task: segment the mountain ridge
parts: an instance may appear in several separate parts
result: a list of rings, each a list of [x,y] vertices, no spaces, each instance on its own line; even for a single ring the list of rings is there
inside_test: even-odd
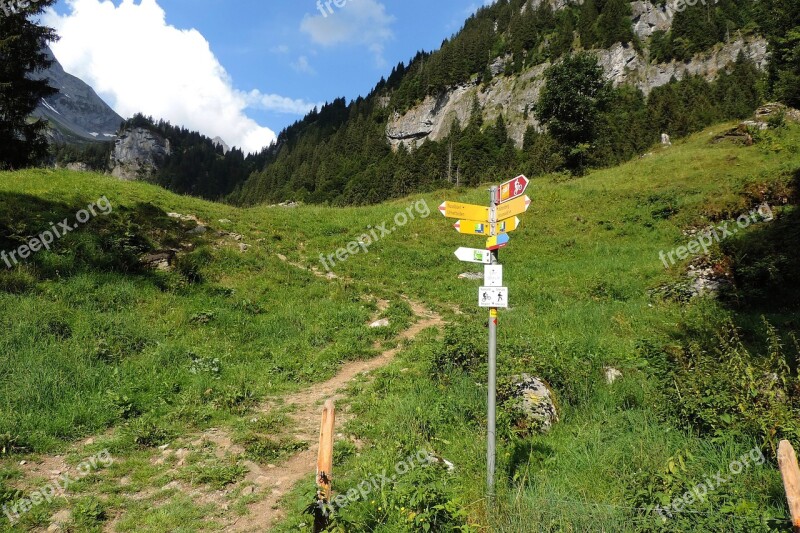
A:
[[[79,78],[66,72],[48,46],[44,51],[51,63],[50,67],[33,75],[38,79],[47,79],[58,92],[54,95],[43,99],[33,115],[49,122],[51,141],[61,144],[113,141],[123,120],[96,92],[91,86]]]

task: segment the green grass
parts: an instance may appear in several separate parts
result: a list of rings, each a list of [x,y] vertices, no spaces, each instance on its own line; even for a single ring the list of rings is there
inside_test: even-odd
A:
[[[459,236],[435,209],[445,199],[484,204],[483,189],[441,191],[366,208],[235,208],[171,194],[157,187],[90,174],[39,170],[0,174],[0,245],[19,243],[105,194],[115,213],[92,221],[12,273],[0,273],[0,319],[5,333],[0,339],[0,437],[11,443],[0,484],[29,489],[10,468],[23,453],[52,453],[83,437],[95,436],[121,460],[81,493],[100,500],[69,500],[75,530],[90,530],[109,516],[119,516],[118,531],[212,530],[221,510],[167,492],[138,501],[135,493],[165,485],[164,471],[146,458],[159,455],[155,447],[209,427],[230,427],[250,458],[279,461],[301,445],[279,434],[288,420],[276,415],[251,422],[256,404],[332,377],[343,362],[372,356],[376,340],[391,346],[395,335],[413,320],[404,295],[438,310],[455,328],[446,342],[429,331],[416,337],[372,384],[360,380],[350,386],[354,419],[342,431],[360,443],[357,449],[337,444],[334,490],[343,493],[421,449],[432,451],[456,465],[453,473],[436,466],[401,476],[396,484],[342,509],[336,523],[346,530],[394,531],[445,530],[468,523],[501,531],[653,531],[786,529],[786,510],[774,461],[745,471],[680,518],[663,523],[653,516],[652,505],[668,502],[765,440],[733,423],[710,432],[678,414],[661,353],[696,342],[710,344],[727,319],[742,327],[746,344],[759,354],[768,340],[758,327],[763,314],[777,327],[790,351],[788,333],[798,331],[796,305],[737,305],[704,299],[684,302],[652,296],[653,289],[682,281],[688,260],[666,271],[658,255],[690,240],[682,231],[748,212],[758,201],[770,201],[784,221],[797,215],[791,201],[783,202],[800,168],[800,127],[768,134],[753,147],[708,142],[719,126],[630,163],[577,178],[555,175],[534,179],[528,191],[534,203],[501,255],[512,307],[499,316],[499,379],[524,371],[542,376],[555,388],[562,419],[547,436],[516,435],[509,418],[501,411],[496,508],[484,501],[485,412],[484,313],[475,308],[477,282],[456,279],[460,272],[478,269],[458,262],[452,254],[458,246],[482,247],[481,237]],[[340,278],[330,282],[279,260],[276,254],[324,271],[318,259],[342,248],[402,211],[416,218],[332,269]],[[242,474],[237,460],[207,460],[188,465],[181,480],[214,487],[237,486]],[[124,250],[177,248],[187,243],[180,271],[165,274],[135,270]],[[296,531],[311,522],[303,513],[313,489],[308,481],[285,500],[290,513],[277,530]],[[195,215],[212,227],[205,235],[191,237],[167,212]],[[459,342],[478,356],[463,368],[448,368],[443,357]],[[753,226],[730,243],[746,247],[776,225]],[[622,369],[624,378],[610,387],[603,382],[604,366]],[[250,249],[242,254],[236,241],[215,234],[222,230],[242,234]],[[24,528],[47,523],[48,514],[38,510],[25,518]],[[369,329],[369,322],[390,317],[391,328]],[[386,312],[378,313],[377,298],[393,302]]]

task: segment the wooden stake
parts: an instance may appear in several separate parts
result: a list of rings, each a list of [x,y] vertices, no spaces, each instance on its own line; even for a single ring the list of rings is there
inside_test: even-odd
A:
[[[800,533],[800,469],[795,451],[790,443],[786,440],[782,440],[779,445],[778,450],[778,464],[783,480],[794,531],[796,533]]]
[[[316,480],[318,488],[317,500],[319,504],[315,524],[314,531],[323,531],[327,525],[327,514],[325,505],[329,504],[332,492],[333,443],[335,420],[335,408],[332,400],[327,400],[323,409],[319,445]]]

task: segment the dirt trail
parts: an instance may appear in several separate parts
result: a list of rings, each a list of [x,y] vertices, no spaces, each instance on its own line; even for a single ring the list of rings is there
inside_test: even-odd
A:
[[[258,465],[249,462],[251,472],[248,478],[260,486],[260,490],[270,491],[265,499],[250,506],[250,514],[235,521],[228,530],[242,532],[267,531],[271,525],[285,515],[278,507],[279,500],[297,483],[306,478],[312,478],[315,473],[322,402],[328,399],[340,400],[346,396],[341,390],[352,380],[358,376],[373,371],[389,364],[403,347],[399,346],[385,351],[377,357],[370,360],[347,363],[334,378],[314,386],[302,392],[283,397],[285,405],[294,407],[292,418],[296,424],[295,431],[296,438],[312,443],[309,449],[295,455],[283,463],[265,471]],[[410,305],[418,321],[398,336],[399,341],[410,340],[427,328],[440,327],[443,323],[442,317],[418,303],[408,300]],[[337,407],[336,418],[337,427],[341,427],[350,417],[349,413]]]
[[[430,328],[440,328],[444,323],[442,317],[419,303],[404,297],[416,317],[416,322],[396,337],[397,347],[385,350],[373,359],[345,363],[334,378],[297,393],[268,400],[258,408],[262,413],[278,408],[288,408],[292,423],[286,425],[290,435],[299,441],[309,442],[309,448],[275,464],[261,464],[247,460],[242,462],[249,469],[243,482],[250,494],[264,495],[262,499],[248,506],[249,513],[245,516],[233,516],[228,507],[230,490],[216,491],[189,486],[182,480],[176,479],[160,489],[177,489],[201,504],[212,504],[221,509],[224,517],[218,517],[228,531],[246,532],[267,531],[286,514],[279,506],[281,499],[299,482],[305,479],[313,480],[315,473],[322,405],[328,399],[338,402],[347,396],[342,390],[356,378],[388,365],[403,348],[404,341],[411,340],[424,330]],[[168,459],[175,459],[173,466],[166,468],[173,474],[179,472],[185,465],[187,455],[211,443],[216,457],[242,457],[244,449],[235,443],[225,429],[213,428],[189,439],[181,439],[161,448],[161,453],[155,453],[150,462],[155,465],[165,465]],[[48,478],[69,470],[62,456],[45,457],[22,466],[26,478]],[[280,259],[296,268],[304,270],[329,281],[337,279],[336,275],[303,266],[279,255]],[[70,521],[69,510],[55,514],[47,531],[59,530]],[[352,416],[345,407],[337,404],[336,428],[341,428]],[[121,511],[114,516],[105,524],[104,531],[113,532],[125,513]],[[152,497],[160,490],[148,488],[130,496],[135,501]],[[72,446],[70,451],[80,451],[86,446],[95,442],[93,438]],[[389,301],[377,299],[378,316],[388,309]],[[127,476],[119,481],[122,486],[131,482]],[[341,433],[336,433],[337,438],[345,438]]]

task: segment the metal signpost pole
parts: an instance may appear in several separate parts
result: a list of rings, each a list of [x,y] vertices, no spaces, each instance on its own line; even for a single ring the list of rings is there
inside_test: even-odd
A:
[[[454,253],[460,261],[484,264],[484,286],[480,286],[478,295],[479,307],[489,309],[489,358],[487,436],[487,496],[491,505],[495,495],[496,439],[496,376],[498,309],[509,307],[509,289],[503,285],[503,267],[499,263],[498,250],[508,245],[510,240],[508,233],[515,231],[519,227],[521,220],[516,216],[527,211],[531,203],[530,198],[524,194],[530,182],[523,174],[499,186],[491,187],[489,207],[450,201],[443,202],[439,207],[440,212],[447,218],[459,219],[454,225],[456,231],[462,234],[488,236],[485,250],[461,247]]]
[[[488,367],[488,420],[487,443],[487,494],[490,504],[494,498],[496,445],[496,377],[497,319],[498,313],[497,308],[490,308],[489,324]],[[497,187],[491,187],[490,192],[490,219],[491,234],[496,236],[496,223]],[[492,264],[498,264],[498,250],[493,250],[492,255]]]

